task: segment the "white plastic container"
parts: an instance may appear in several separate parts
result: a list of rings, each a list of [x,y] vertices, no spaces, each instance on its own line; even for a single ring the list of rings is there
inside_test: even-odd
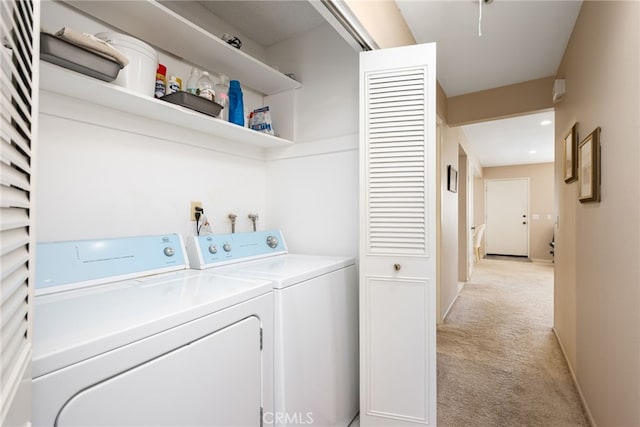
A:
[[[153,97],[155,89],[156,72],[158,65],[158,54],[151,46],[133,37],[115,32],[103,32],[95,35],[96,37],[105,41],[123,53],[130,60],[129,64],[120,71],[114,83],[133,92]]]

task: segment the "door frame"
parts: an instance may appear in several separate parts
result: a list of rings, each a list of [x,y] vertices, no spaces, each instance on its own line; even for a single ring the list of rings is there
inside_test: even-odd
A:
[[[458,239],[459,243],[458,262],[458,281],[465,283],[469,281],[472,274],[474,257],[472,234],[472,228],[474,223],[473,216],[473,168],[471,164],[467,153],[463,146],[459,144],[459,163],[458,210]]]

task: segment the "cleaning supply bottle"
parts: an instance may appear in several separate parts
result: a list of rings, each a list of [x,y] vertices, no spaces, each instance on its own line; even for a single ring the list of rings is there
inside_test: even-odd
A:
[[[199,94],[197,92],[198,87],[197,83],[199,78],[200,78],[200,71],[198,68],[194,67],[191,69],[191,73],[190,76],[187,81],[186,91],[191,94],[195,95]]]
[[[198,96],[202,97],[211,101],[214,101],[215,95],[214,84],[212,79],[207,71],[203,71],[201,76],[197,82],[198,92]]]
[[[229,113],[229,101],[228,97],[229,87],[229,78],[223,74],[219,74],[219,81],[214,87],[216,95],[215,102],[219,104],[223,107],[220,113],[219,117],[223,120],[228,121]]]
[[[182,91],[182,79],[178,77],[171,75],[167,80],[167,82],[165,94],[170,94]]]
[[[244,110],[242,89],[238,80],[231,80],[228,94],[229,100],[229,122],[236,124],[240,126],[244,126]]]
[[[155,98],[159,98],[165,95],[166,83],[167,83],[166,78],[166,68],[163,64],[159,64],[157,70],[156,75],[155,90],[154,92]]]

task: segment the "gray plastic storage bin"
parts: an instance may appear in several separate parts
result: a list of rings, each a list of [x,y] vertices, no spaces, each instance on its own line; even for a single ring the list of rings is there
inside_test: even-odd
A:
[[[41,33],[40,54],[41,59],[68,69],[108,82],[115,80],[122,66],[118,62],[109,59],[47,33]]]

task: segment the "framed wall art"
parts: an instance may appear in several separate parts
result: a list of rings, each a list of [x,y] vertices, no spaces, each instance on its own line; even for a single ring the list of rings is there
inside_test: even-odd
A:
[[[579,143],[577,156],[578,164],[579,186],[579,199],[581,203],[590,202],[600,202],[600,128],[598,127]]]
[[[458,182],[458,173],[456,169],[451,165],[447,165],[447,187],[448,191],[455,193],[457,192]]]
[[[564,164],[564,180],[567,184],[578,179],[577,158],[577,148],[578,144],[577,123],[575,123],[563,139]]]

